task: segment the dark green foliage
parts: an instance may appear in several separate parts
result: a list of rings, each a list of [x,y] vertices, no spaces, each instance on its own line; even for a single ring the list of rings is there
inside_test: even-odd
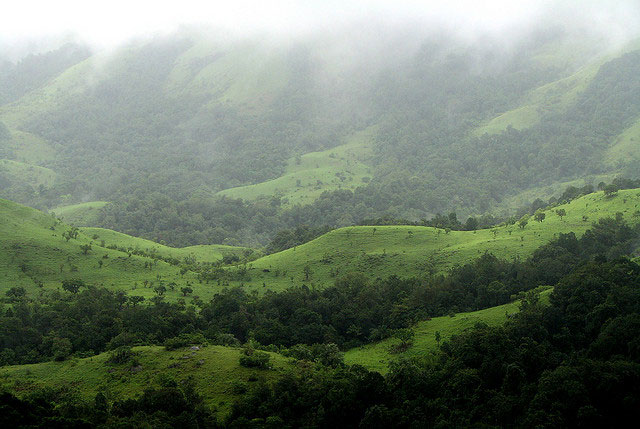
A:
[[[79,279],[66,279],[68,280],[63,280],[62,285],[62,289],[72,293],[75,294],[79,292],[80,288],[85,287],[85,284],[83,280]]]
[[[267,369],[269,366],[270,357],[268,353],[257,350],[249,349],[245,349],[239,360],[240,365],[245,367],[254,368]]]
[[[640,367],[637,336],[640,323],[640,266],[626,259],[604,263],[588,263],[561,280],[553,294],[550,308],[540,305],[532,294],[523,300],[522,309],[503,326],[491,328],[481,325],[444,343],[436,360],[397,361],[386,378],[358,367],[329,371],[325,368],[314,372],[289,375],[270,385],[258,385],[235,405],[228,423],[259,419],[278,418],[292,426],[329,427],[383,427],[398,428],[423,427],[622,427],[635,418],[640,401]]]
[[[69,395],[61,389],[60,391],[40,390],[20,399],[8,393],[0,393],[0,426],[10,428],[45,427],[68,428],[121,427],[171,427],[194,428],[216,428],[220,427],[213,411],[204,405],[203,399],[195,390],[193,380],[188,379],[179,386],[174,383],[146,389],[138,398],[124,400],[116,398],[111,403],[101,391],[96,395],[94,400],[85,402],[73,395]]]
[[[170,338],[164,341],[164,345],[167,350],[174,350],[179,348],[202,344],[206,342],[206,340],[203,335],[198,333],[192,334],[183,333],[178,336]]]
[[[130,347],[126,346],[120,346],[111,352],[107,361],[109,363],[120,365],[129,363],[136,364],[135,358],[136,354]]]

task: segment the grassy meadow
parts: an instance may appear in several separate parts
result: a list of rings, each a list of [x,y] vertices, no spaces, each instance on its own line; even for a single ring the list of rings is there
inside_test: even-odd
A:
[[[508,315],[519,312],[519,302],[513,302],[506,304],[472,312],[461,313],[449,316],[435,317],[430,320],[419,322],[411,328],[415,334],[412,345],[405,351],[401,353],[393,353],[393,347],[399,344],[399,339],[389,338],[376,343],[365,345],[345,352],[345,362],[349,364],[357,364],[362,365],[369,369],[384,373],[388,371],[390,363],[399,358],[428,357],[436,351],[439,345],[436,339],[436,332],[440,332],[440,343],[473,327],[478,323],[483,323],[493,327],[506,322]],[[547,302],[553,288],[549,288],[541,292],[540,296],[541,302]]]
[[[603,192],[597,192],[545,211],[546,217],[542,223],[531,219],[523,230],[516,225],[498,226],[494,228],[474,231],[446,231],[430,227],[414,226],[357,226],[338,229],[302,245],[260,258],[248,264],[248,276],[245,280],[232,282],[232,285],[241,285],[259,290],[280,290],[303,283],[309,286],[322,287],[333,282],[335,277],[354,271],[362,272],[371,278],[386,277],[393,274],[403,277],[417,276],[422,274],[442,272],[456,265],[461,265],[487,252],[506,259],[525,258],[531,255],[535,249],[548,242],[559,233],[575,232],[579,236],[600,218],[611,217],[620,211],[628,222],[640,222],[640,190],[624,190],[612,197],[605,197]],[[562,219],[554,212],[560,209],[567,211]]]
[[[155,295],[154,286],[165,285],[167,299],[174,300],[182,296],[180,289],[189,285],[194,291],[192,296],[208,299],[221,288],[200,284],[195,273],[189,271],[181,273],[181,268],[153,258],[107,247],[116,246],[137,249],[182,260],[185,256],[192,256],[197,261],[217,261],[226,252],[244,254],[246,249],[223,246],[198,246],[186,249],[176,249],[111,231],[100,229],[78,230],[77,237],[68,240],[62,236],[72,230],[71,226],[58,222],[55,217],[0,198],[0,294],[15,286],[23,286],[31,296],[45,290],[60,289],[62,280],[80,278],[87,283],[126,291],[130,294],[149,298]],[[86,253],[82,246],[92,246]]]
[[[243,349],[210,345],[200,347],[198,351],[187,348],[169,351],[159,346],[144,346],[134,347],[139,365],[135,366],[124,364],[120,365],[109,363],[109,352],[81,359],[75,358],[61,362],[48,362],[33,364],[0,367],[0,385],[20,396],[41,388],[66,389],[91,402],[98,392],[102,392],[110,400],[132,398],[142,393],[146,388],[159,385],[162,379],[179,382],[191,377],[195,382],[196,389],[205,399],[206,404],[217,409],[220,414],[228,412],[231,404],[241,390],[260,379],[270,380],[276,378],[283,370],[289,366],[287,358],[275,353],[270,353],[272,368],[263,370],[239,366],[239,358]]]

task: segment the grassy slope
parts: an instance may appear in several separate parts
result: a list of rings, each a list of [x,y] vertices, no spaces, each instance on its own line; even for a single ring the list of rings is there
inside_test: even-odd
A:
[[[143,250],[148,253],[157,253],[160,257],[175,258],[182,260],[186,257],[193,257],[200,262],[215,262],[220,261],[226,254],[234,254],[242,257],[245,252],[253,252],[253,249],[223,245],[198,245],[181,248],[175,248],[167,246],[148,240],[131,236],[111,230],[100,228],[81,228],[82,232],[91,237],[98,235],[97,242],[105,241],[105,246],[115,245],[121,247]]]
[[[24,286],[31,295],[39,292],[38,282],[42,282],[44,289],[59,289],[63,279],[82,278],[86,283],[124,290],[131,294],[144,296],[148,298],[154,296],[152,285],[176,283],[174,290],[169,289],[165,295],[171,300],[181,297],[180,288],[189,285],[194,289],[194,295],[207,299],[220,290],[220,287],[199,284],[194,273],[180,274],[180,268],[161,261],[154,262],[151,258],[133,255],[116,250],[100,247],[100,238],[92,240],[93,233],[104,236],[105,245],[109,245],[108,237],[120,237],[120,242],[114,238],[114,244],[129,245],[143,249],[151,242],[126,236],[106,230],[87,233],[81,231],[76,238],[67,242],[61,235],[71,228],[64,224],[56,225],[53,217],[33,209],[0,198],[0,295],[13,286]],[[201,258],[214,259],[214,252],[207,251],[207,247],[190,250],[176,249],[158,245],[159,251],[180,259],[192,253]],[[80,245],[92,243],[92,250],[85,256],[81,250]],[[101,259],[104,263],[101,269],[98,264]],[[215,251],[220,251],[220,246],[214,246]]]
[[[27,184],[36,189],[41,185],[47,187],[52,185],[56,178],[56,173],[50,169],[12,160],[0,159],[0,172],[4,172],[14,179],[19,180],[23,183]]]
[[[588,85],[595,76],[604,61],[599,62],[586,66],[570,76],[537,88],[528,94],[523,101],[521,106],[506,112],[491,120],[474,131],[474,135],[497,134],[505,130],[510,126],[519,130],[528,128],[536,124],[543,114],[563,111],[575,101],[577,97]]]
[[[412,346],[401,354],[394,354],[390,352],[391,348],[399,343],[397,339],[389,338],[379,342],[352,349],[345,353],[345,362],[349,364],[361,364],[369,369],[385,373],[388,369],[389,363],[400,357],[404,358],[428,356],[438,348],[434,333],[440,332],[442,342],[473,327],[478,323],[485,323],[490,326],[495,326],[505,322],[508,314],[518,313],[519,305],[518,301],[507,304],[473,312],[459,313],[452,317],[448,316],[439,317],[417,323],[413,328],[415,335]],[[552,290],[551,288],[541,292],[541,298],[543,302],[547,301]]]
[[[218,346],[206,346],[195,352],[185,348],[173,351],[165,351],[163,347],[155,346],[134,347],[139,356],[140,370],[132,373],[130,365],[115,365],[107,363],[108,352],[88,358],[70,360],[62,362],[50,362],[35,364],[10,366],[0,368],[0,385],[19,395],[24,394],[39,388],[69,388],[76,391],[86,400],[93,400],[97,392],[102,391],[110,400],[130,398],[142,393],[145,388],[158,385],[159,376],[174,378],[178,382],[193,376],[198,392],[203,395],[207,404],[215,407],[221,412],[227,412],[236,396],[233,392],[233,385],[239,383],[248,383],[249,378],[273,379],[289,365],[285,357],[270,352],[273,370],[260,370],[241,367],[238,362],[242,349]]]
[[[185,94],[206,95],[214,102],[231,102],[237,104],[257,105],[268,100],[285,87],[289,76],[282,52],[275,49],[270,50],[258,43],[247,42],[229,45],[214,43],[205,39],[200,39],[188,50],[179,57],[165,85],[167,94],[180,96]]]
[[[97,223],[98,214],[98,210],[108,204],[108,202],[100,201],[93,201],[89,202],[57,207],[49,211],[52,213],[58,218],[62,219],[66,223],[75,226],[89,226]]]
[[[640,209],[640,189],[620,191],[614,198],[605,198],[602,192],[592,194],[546,212],[546,220],[541,223],[531,220],[523,231],[514,225],[497,227],[492,230],[439,232],[435,228],[414,226],[347,227],[332,231],[306,244],[258,259],[249,264],[251,280],[231,283],[264,290],[263,283],[271,290],[279,290],[304,283],[321,287],[333,283],[332,270],[340,275],[352,271],[360,271],[372,277],[384,277],[394,274],[402,276],[413,276],[429,271],[442,271],[457,264],[462,264],[488,251],[502,258],[528,257],[535,249],[551,240],[557,233],[574,231],[579,236],[600,218],[615,216],[616,212],[622,212],[628,221],[639,221],[633,214]],[[563,207],[568,215],[561,219],[553,211]],[[307,264],[313,273],[307,281],[303,270]]]
[[[299,157],[290,159],[284,175],[275,179],[252,185],[233,188],[221,191],[219,195],[248,200],[252,200],[261,197],[279,196],[286,200],[283,205],[307,204],[312,202],[319,197],[322,192],[343,189],[351,190],[364,185],[363,178],[372,176],[372,171],[366,163],[371,151],[371,140],[374,130],[368,129],[351,136],[346,144],[325,151],[308,153]]]

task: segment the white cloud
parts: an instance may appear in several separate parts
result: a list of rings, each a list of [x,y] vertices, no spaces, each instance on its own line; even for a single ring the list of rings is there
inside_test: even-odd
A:
[[[424,21],[426,25],[437,22],[471,34],[478,31],[501,31],[525,25],[534,19],[553,19],[557,11],[579,19],[581,14],[614,32],[623,33],[637,25],[640,6],[637,0],[604,1],[588,0],[575,1],[531,0],[451,0],[447,1],[411,0],[353,0],[349,1],[327,0],[244,0],[222,1],[183,0],[170,2],[159,0],[118,0],[104,1],[82,0],[23,0],[4,3],[0,17],[0,39],[15,40],[22,38],[35,38],[47,35],[74,34],[91,43],[102,45],[113,45],[137,35],[171,31],[183,24],[208,24],[234,34],[244,34],[267,31],[278,34],[303,32],[347,23],[353,20],[373,18],[397,22],[404,20]]]

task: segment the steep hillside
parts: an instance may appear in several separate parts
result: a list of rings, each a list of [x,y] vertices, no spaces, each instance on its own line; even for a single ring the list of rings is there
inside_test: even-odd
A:
[[[373,170],[366,163],[371,161],[372,153],[372,137],[376,131],[368,129],[348,138],[348,143],[328,150],[317,152],[311,152],[288,160],[285,174],[279,178],[257,184],[223,190],[218,195],[246,200],[254,200],[260,197],[270,199],[274,197],[280,198],[282,206],[301,205],[309,204],[315,201],[322,192],[341,189],[354,190],[358,187],[366,185],[373,175]]]

